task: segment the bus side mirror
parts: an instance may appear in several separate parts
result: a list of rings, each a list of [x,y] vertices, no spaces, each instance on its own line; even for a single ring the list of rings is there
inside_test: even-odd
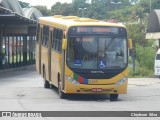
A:
[[[128,48],[131,49],[133,48],[132,41],[132,39],[128,39]]]
[[[67,46],[67,40],[65,39],[63,39],[62,44],[62,50],[66,50]]]

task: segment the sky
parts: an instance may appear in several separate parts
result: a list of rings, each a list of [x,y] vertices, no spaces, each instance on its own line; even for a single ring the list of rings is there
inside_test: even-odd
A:
[[[73,1],[71,0],[18,0],[20,1],[30,3],[31,7],[32,6],[40,5],[47,6],[48,9],[50,9],[52,5],[56,3],[57,2],[65,3],[64,2],[70,3]]]

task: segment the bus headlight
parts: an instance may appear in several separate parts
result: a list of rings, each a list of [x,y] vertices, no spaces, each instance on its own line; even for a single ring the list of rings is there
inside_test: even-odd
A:
[[[75,80],[70,77],[67,77],[67,78],[72,84],[79,85],[80,83],[79,82]]]
[[[121,85],[122,84],[128,80],[128,78],[124,78],[120,80],[116,83],[114,84],[117,86]]]

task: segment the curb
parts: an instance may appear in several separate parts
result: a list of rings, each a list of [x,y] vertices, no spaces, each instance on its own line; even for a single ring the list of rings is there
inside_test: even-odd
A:
[[[22,70],[36,69],[35,64],[34,65],[30,65],[21,67],[8,69],[0,70],[0,73],[9,72],[17,71]]]

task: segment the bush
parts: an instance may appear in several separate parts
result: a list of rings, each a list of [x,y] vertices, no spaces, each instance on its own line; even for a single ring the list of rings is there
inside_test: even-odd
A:
[[[129,67],[129,77],[154,77],[154,63],[156,52],[156,48],[152,47],[144,47],[137,44],[136,47],[136,68],[134,72],[133,69],[131,65]],[[129,60],[129,64],[130,62],[131,57]]]
[[[154,62],[156,53],[156,49],[152,47],[143,47],[137,44],[136,47],[136,59],[138,62],[140,67],[145,68],[151,70],[155,69],[154,68]]]
[[[132,68],[133,67],[129,67],[129,77],[137,77],[135,78],[139,77],[141,78],[144,77],[154,77],[154,70],[150,70],[145,68],[139,67],[141,66],[136,66],[136,70],[134,72]]]

